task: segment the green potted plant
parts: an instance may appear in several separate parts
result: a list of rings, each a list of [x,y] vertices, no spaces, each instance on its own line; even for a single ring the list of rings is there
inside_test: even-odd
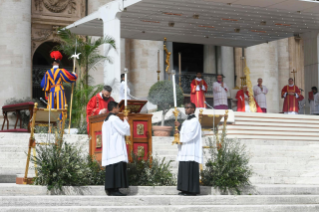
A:
[[[161,126],[153,126],[154,136],[170,136],[172,130],[172,126],[164,126],[165,120],[165,115],[169,110],[170,109],[174,107],[174,98],[172,81],[166,81],[160,81],[156,83],[150,88],[148,96],[148,100],[152,103],[158,106],[159,109],[162,110],[162,119]],[[182,104],[184,99],[183,92],[180,87],[176,84],[176,91],[177,105],[181,105]]]

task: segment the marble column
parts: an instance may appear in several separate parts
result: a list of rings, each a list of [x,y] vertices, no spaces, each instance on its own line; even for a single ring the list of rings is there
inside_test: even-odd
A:
[[[224,77],[224,81],[227,85],[229,89],[233,89],[235,86],[235,73],[234,66],[235,68],[234,59],[234,48],[232,47],[223,47],[225,46],[221,47],[221,74],[223,74],[225,78]]]
[[[0,80],[0,107],[2,107],[6,101],[11,98],[21,99],[23,98],[32,96],[32,80],[31,57],[31,1],[25,1],[2,0],[0,3],[0,50],[1,54],[0,61],[0,71],[1,75]]]
[[[278,80],[278,53],[277,42],[276,41],[266,44],[262,44],[255,46],[247,48],[245,55],[248,67],[250,68],[252,85],[256,85],[258,77],[263,79],[263,84],[268,87],[269,91],[267,95],[267,107],[268,112],[273,113],[277,113],[281,111],[279,104],[280,93],[279,89]]]
[[[302,35],[303,48],[304,52],[304,86],[306,94],[304,98],[308,99],[308,92],[311,91],[311,87],[313,86],[317,86],[318,88],[319,82],[319,56],[318,52],[319,42],[318,43],[319,36],[318,38],[319,31],[314,31],[316,32],[306,33]],[[309,104],[308,106],[308,114],[309,112]]]
[[[242,53],[243,49],[238,47],[236,47],[235,50],[235,60],[234,58],[235,64],[235,71],[236,79],[235,86],[239,88],[241,87],[241,81],[240,76],[241,78],[244,74],[243,73],[243,62],[242,57],[243,57]]]
[[[289,66],[290,62],[289,45],[288,39],[281,39],[283,40],[276,41],[278,46],[278,89],[280,93],[278,97],[279,101],[279,109],[280,113],[282,111],[284,99],[281,98],[281,91],[284,86],[288,84],[288,80],[290,75],[290,70]]]
[[[93,85],[104,84],[104,64],[105,63],[101,62],[99,63],[89,70],[89,73],[91,77],[91,79],[89,82],[90,85]],[[88,0],[88,14],[90,14],[97,11],[99,7],[104,5],[112,1],[113,0]],[[98,50],[101,55],[103,55],[103,47],[100,47],[99,50]],[[93,37],[93,39],[97,39],[100,37]]]
[[[216,54],[215,46],[211,45],[204,45],[204,73],[215,74],[216,74]]]
[[[163,61],[163,42],[159,41],[134,40],[133,40],[131,40],[130,44],[126,44],[127,48],[131,48],[126,50],[130,52],[130,68],[129,79],[132,84],[131,93],[135,96],[139,98],[144,98],[148,96],[149,89],[153,84],[157,82],[157,58],[158,50],[160,50],[160,60],[161,80],[163,80],[163,76],[164,68],[162,61]]]
[[[221,46],[217,46],[216,50],[217,58],[216,56],[217,62],[217,68],[216,73],[218,74],[222,74],[222,66],[221,51]]]

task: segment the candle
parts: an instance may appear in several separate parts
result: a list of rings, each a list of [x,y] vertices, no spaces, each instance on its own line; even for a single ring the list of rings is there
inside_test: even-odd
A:
[[[125,92],[124,96],[125,102],[125,107],[127,107],[127,73],[124,74],[125,78],[125,87],[124,92]]]
[[[158,59],[157,57],[158,70],[160,70],[160,51],[158,49]]]
[[[173,88],[174,102],[174,106],[176,109],[177,105],[176,93],[175,78],[175,73],[172,74]]]

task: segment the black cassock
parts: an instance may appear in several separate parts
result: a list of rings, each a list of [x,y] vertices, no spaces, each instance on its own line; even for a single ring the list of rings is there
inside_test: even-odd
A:
[[[178,179],[177,190],[184,192],[190,192],[188,193],[198,194],[200,193],[199,176],[199,165],[197,162],[193,161],[181,161],[179,162],[178,175]]]
[[[177,190],[188,193],[196,194],[200,194],[199,175],[199,163],[195,161],[180,161],[179,164],[178,173]],[[190,115],[187,119],[187,120],[191,120],[196,119],[195,115]],[[181,125],[178,130],[181,131]],[[181,144],[184,145],[186,144]]]
[[[118,163],[112,164],[105,167],[105,190],[121,188],[128,188],[127,168],[127,163],[125,162],[120,162]]]

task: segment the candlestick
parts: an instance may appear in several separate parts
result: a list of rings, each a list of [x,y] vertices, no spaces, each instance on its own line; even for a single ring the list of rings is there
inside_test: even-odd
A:
[[[160,52],[158,49],[157,62],[157,69],[160,70]]]
[[[176,93],[175,78],[175,73],[172,74],[173,88],[174,102],[174,106],[176,109],[177,105]]]
[[[125,104],[124,104],[126,108],[127,106],[127,68],[125,68],[125,73],[124,74],[125,78],[125,82],[124,95]]]

